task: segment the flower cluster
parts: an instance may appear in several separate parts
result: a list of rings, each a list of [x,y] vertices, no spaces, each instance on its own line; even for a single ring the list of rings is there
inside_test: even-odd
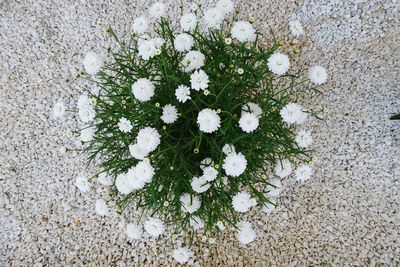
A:
[[[183,14],[178,29],[172,29],[165,17],[167,6],[159,2],[150,7],[149,17],[138,17],[132,23],[132,42],[120,41],[111,28],[107,31],[119,42],[120,50],[112,54],[114,60],[106,65],[107,71],[103,70],[101,57],[90,51],[85,58],[83,64],[90,80],[94,80],[100,91],[84,94],[78,98],[78,113],[83,125],[80,138],[91,161],[98,161],[102,168],[97,180],[102,184],[110,187],[110,198],[122,208],[133,202],[154,213],[142,225],[130,223],[126,226],[126,234],[131,239],[141,239],[144,231],[154,239],[164,235],[167,227],[163,220],[168,218],[176,230],[222,232],[228,223],[236,227],[238,240],[245,245],[256,239],[256,231],[250,222],[242,221],[242,214],[259,207],[266,213],[272,212],[283,181],[293,173],[296,180],[305,181],[313,175],[313,168],[307,162],[312,141],[311,130],[297,128],[314,116],[314,112],[293,101],[294,96],[304,91],[303,84],[309,81],[311,86],[306,87],[312,92],[320,92],[314,88],[328,81],[327,72],[322,66],[314,66],[309,69],[304,82],[292,82],[302,75],[291,72],[292,64],[283,41],[273,40],[268,46],[257,43],[262,38],[251,21],[232,21],[235,4],[230,0],[220,0],[215,6],[201,13],[196,8]],[[173,258],[180,263],[186,263],[193,254],[187,247],[178,246],[172,253]],[[78,176],[75,184],[83,192],[89,191],[92,184],[83,174]],[[291,21],[288,27],[294,37],[300,37],[305,32],[299,21]],[[103,217],[112,214],[104,200],[98,200],[95,205],[97,213]],[[61,103],[54,107],[53,117],[60,117],[65,109]]]

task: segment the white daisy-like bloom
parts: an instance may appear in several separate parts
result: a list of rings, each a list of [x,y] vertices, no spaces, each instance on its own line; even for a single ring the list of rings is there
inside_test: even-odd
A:
[[[245,170],[247,166],[247,161],[245,157],[242,153],[238,152],[240,153],[231,153],[227,155],[223,162],[222,168],[224,169],[226,174],[230,176],[236,177],[241,175]]]
[[[107,204],[104,199],[97,199],[95,205],[95,209],[97,214],[101,216],[109,216],[111,213],[109,206]]]
[[[164,224],[160,219],[152,217],[151,217],[145,221],[144,224],[144,228],[147,233],[151,236],[156,238],[163,234],[165,232],[165,228]]]
[[[142,161],[138,162],[136,166],[134,168],[134,176],[138,177],[140,179],[144,182],[147,183],[151,182],[152,179],[155,173],[154,169],[148,160],[144,161]]]
[[[277,160],[275,167],[274,172],[278,177],[283,178],[284,178],[290,175],[292,171],[292,166],[291,162],[287,159]]]
[[[144,60],[148,60],[153,57],[157,55],[158,50],[154,41],[152,40],[142,40],[138,45],[138,55]]]
[[[306,131],[302,130],[297,133],[295,140],[299,147],[303,148],[307,148],[311,145],[313,140],[312,138],[311,131]]]
[[[288,56],[278,52],[276,53],[275,53],[268,58],[268,60],[267,64],[269,68],[274,74],[278,75],[282,75],[287,72],[290,66],[290,62]]]
[[[179,263],[181,264],[185,264],[190,258],[193,254],[192,250],[189,249],[185,247],[179,247],[174,250],[172,255],[174,259],[175,260]]]
[[[255,41],[256,37],[255,29],[253,27],[249,22],[245,21],[238,21],[233,24],[231,31],[231,36],[241,42],[251,42]]]
[[[165,40],[163,38],[159,37],[155,37],[150,40],[154,43],[154,44],[157,49],[160,49],[165,42]]]
[[[153,83],[153,82],[146,78],[139,78],[131,87],[133,95],[134,93],[135,98],[142,102],[149,101],[154,94],[155,87]]]
[[[189,14],[184,14],[181,18],[180,23],[181,27],[183,30],[184,31],[189,31],[194,30],[197,24],[197,19],[195,14],[193,13],[187,13]]]
[[[206,179],[202,176],[200,177],[193,177],[192,181],[191,182],[191,186],[194,191],[198,193],[203,193],[207,191],[210,187],[211,186]]]
[[[146,150],[150,152],[154,151],[158,146],[160,144],[160,140],[161,136],[160,135],[156,129],[151,127],[145,127],[139,131],[136,139],[138,144],[141,148]]]
[[[191,47],[192,47],[194,42],[193,37],[188,34],[184,33],[176,35],[174,41],[174,46],[177,51],[182,52],[186,51],[190,51]]]
[[[256,236],[256,233],[254,229],[253,228],[251,223],[246,221],[241,221],[238,225],[239,231],[238,229],[237,238],[241,244],[246,245],[255,240]]]
[[[126,226],[126,234],[130,239],[137,240],[141,239],[141,238],[143,234],[142,228],[136,224],[132,223],[128,223]]]
[[[199,128],[202,132],[209,133],[215,132],[220,126],[221,120],[219,116],[216,111],[212,110],[213,109],[206,108],[199,112],[197,118],[197,122],[199,126]]]
[[[129,184],[129,185],[131,192],[134,191],[142,189],[145,185],[145,182],[143,178],[139,175],[138,176],[138,171],[136,170],[136,166],[132,167],[131,167],[125,175],[126,177],[126,179]]]
[[[220,10],[224,15],[231,13],[234,9],[234,2],[230,0],[219,0],[216,5],[216,8]]]
[[[157,2],[150,7],[149,11],[149,15],[154,18],[157,19],[162,17],[165,16],[166,12],[166,6],[165,4],[161,2]]]
[[[88,123],[94,120],[96,114],[94,109],[92,106],[88,105],[83,107],[78,110],[78,114],[80,118],[83,123]]]
[[[204,15],[204,20],[206,24],[207,28],[214,28],[218,29],[220,26],[224,18],[224,14],[217,8],[211,8],[207,10]]]
[[[267,202],[263,204],[262,210],[263,212],[268,214],[274,212],[276,207],[274,207],[276,206],[268,202]],[[268,197],[266,193],[265,195],[267,197]]]
[[[212,166],[208,166],[203,169],[203,176],[205,180],[210,182],[211,181],[215,180],[216,179],[218,175],[218,171],[213,167]]]
[[[132,192],[133,190],[128,180],[126,173],[120,173],[122,174],[118,174],[115,181],[115,185],[117,189],[121,194],[126,195]]]
[[[103,185],[106,186],[111,186],[113,183],[113,179],[110,175],[105,172],[101,172],[98,176],[98,182]]]
[[[218,221],[216,224],[220,231],[224,231],[225,230],[225,226],[222,221]]]
[[[210,166],[214,166],[214,162],[211,158],[207,157],[208,158],[204,158],[200,163],[200,167],[202,171],[203,170],[207,167]]]
[[[171,124],[175,122],[178,118],[178,112],[176,107],[172,105],[168,104],[167,105],[163,107],[163,112],[161,118],[162,121],[167,124]]]
[[[83,61],[84,68],[86,72],[90,75],[93,75],[99,72],[102,66],[102,60],[95,52],[91,51],[87,53]]]
[[[144,149],[136,143],[134,144],[129,145],[129,151],[131,156],[137,159],[142,160],[148,156],[149,152],[147,149]]]
[[[266,194],[267,196],[271,198],[275,198],[278,197],[283,187],[281,181],[278,179],[274,178],[269,181],[270,184],[274,185],[274,187],[271,186],[271,187],[267,193]]]
[[[252,113],[258,117],[260,117],[261,116],[263,111],[262,110],[259,105],[256,104],[251,102],[247,102],[242,108],[242,114],[246,112],[251,113]]]
[[[310,68],[309,73],[309,79],[315,84],[320,85],[326,82],[327,80],[327,76],[328,76],[326,71],[325,68],[324,68],[320,66],[314,66]]]
[[[181,62],[186,72],[190,72],[194,70],[199,69],[204,66],[205,61],[205,57],[204,54],[199,51],[198,51],[192,50],[194,51],[189,51],[185,56]]]
[[[191,87],[193,89],[197,91],[206,89],[207,87],[208,89],[209,78],[207,74],[202,70],[198,70],[192,73],[190,77]]]
[[[190,218],[190,223],[189,223],[191,227],[195,230],[199,230],[203,228],[204,228],[204,222],[201,218],[197,216],[194,216]]]
[[[304,164],[298,167],[295,172],[295,176],[296,180],[301,181],[305,181],[309,179],[313,174],[313,170],[311,166]]]
[[[84,192],[88,192],[90,190],[91,186],[91,184],[88,179],[85,175],[81,173],[77,176],[75,181],[75,185],[80,191]]]
[[[239,124],[240,127],[244,132],[249,133],[255,131],[259,125],[259,120],[257,116],[254,113],[242,112],[241,119],[240,117]]]
[[[121,132],[128,133],[132,130],[133,127],[131,122],[127,119],[123,117],[121,118],[120,118],[118,123],[118,127]]]
[[[93,140],[94,135],[95,131],[96,130],[92,127],[87,128],[83,129],[82,129],[80,133],[80,140],[83,142],[91,142],[89,141]]]
[[[132,25],[132,29],[135,34],[140,35],[141,35],[147,32],[149,25],[148,19],[142,16],[135,19]]]
[[[201,206],[201,201],[199,197],[190,195],[191,194],[185,193],[180,196],[180,200],[182,207],[182,211],[185,212],[192,213],[198,210]]]
[[[288,103],[288,104],[284,106],[280,112],[281,118],[282,116],[283,121],[289,124],[300,124],[306,121],[307,117],[307,113],[306,113],[304,108],[301,106],[295,103]]]
[[[253,197],[252,199],[250,195],[248,192],[244,191],[240,192],[238,192],[232,199],[232,205],[235,210],[235,211],[243,213],[248,212],[251,207],[255,206],[256,201]]]
[[[236,151],[235,152],[235,147],[231,144],[225,144],[222,149],[223,153],[226,155],[230,154],[231,153],[235,153]]]
[[[66,108],[63,102],[62,101],[58,101],[54,106],[52,110],[52,118],[56,119],[61,118],[64,116]]]
[[[177,89],[175,91],[175,96],[176,96],[178,101],[184,103],[188,100],[191,99],[190,94],[190,88],[184,85],[179,85]]]
[[[291,31],[292,35],[294,35],[296,37],[300,36],[304,34],[304,30],[300,22],[301,21],[296,20],[294,21],[290,21],[289,23],[289,27]]]

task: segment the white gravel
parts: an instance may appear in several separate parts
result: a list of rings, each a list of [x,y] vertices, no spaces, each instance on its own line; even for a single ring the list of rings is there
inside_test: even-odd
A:
[[[317,173],[306,183],[296,183],[292,178],[284,181],[285,189],[281,194],[279,210],[271,215],[252,213],[259,238],[245,248],[240,246],[231,232],[219,238],[214,246],[196,245],[193,265],[210,266],[295,266],[299,265],[370,266],[400,266],[400,165],[400,122],[388,121],[388,115],[400,110],[400,65],[399,6],[396,0],[378,1],[302,0],[296,1],[261,0],[257,1],[243,1],[240,5],[245,13],[255,17],[257,28],[267,34],[267,23],[283,34],[289,19],[300,19],[307,33],[302,59],[306,65],[319,64],[327,67],[330,77],[323,96],[302,101],[306,106],[324,110],[325,121],[321,123],[314,121],[309,124],[314,133]],[[132,211],[111,218],[95,216],[94,207],[96,199],[105,193],[103,188],[97,187],[88,194],[80,194],[73,185],[76,175],[84,169],[84,158],[74,152],[64,152],[62,147],[74,147],[73,138],[67,137],[66,132],[76,126],[70,114],[63,123],[51,119],[49,115],[53,105],[60,98],[72,108],[77,97],[88,84],[73,76],[80,69],[83,55],[91,48],[103,53],[111,42],[104,29],[110,24],[121,34],[127,31],[134,17],[148,9],[148,1],[91,1],[1,0],[0,5],[0,136],[0,266],[76,265],[159,266],[171,265],[171,249],[147,239],[143,241],[128,241],[123,232],[124,221],[131,222],[138,216]],[[170,14],[178,14],[178,4],[171,2]]]

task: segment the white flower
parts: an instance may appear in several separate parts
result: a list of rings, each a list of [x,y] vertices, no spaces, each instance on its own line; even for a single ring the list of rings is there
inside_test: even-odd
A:
[[[160,143],[160,135],[156,129],[151,127],[145,127],[138,132],[137,140],[137,144],[143,149],[148,150],[146,151],[151,152],[153,151],[157,148]]]
[[[216,179],[218,175],[218,171],[213,167],[212,166],[208,166],[203,169],[203,176],[206,181],[212,181]]]
[[[247,133],[249,133],[255,131],[259,125],[259,120],[257,116],[253,113],[243,112],[239,121],[239,125],[242,130]]]
[[[207,74],[202,70],[197,70],[190,76],[191,86],[193,90],[199,91],[200,89],[204,90],[204,89],[208,88],[209,79]]]
[[[205,56],[201,52],[197,51],[193,50],[195,51],[189,51],[185,56],[181,62],[186,72],[190,72],[196,69],[198,69],[204,66]]]
[[[177,35],[174,40],[174,46],[177,51],[182,52],[186,51],[190,51],[190,50],[193,45],[193,41],[194,43],[193,37],[188,34],[184,33]]]
[[[229,144],[225,144],[222,149],[223,153],[227,155],[231,153],[235,153],[235,147],[233,145]]]
[[[235,210],[235,211],[243,213],[247,212],[252,206],[256,206],[254,204],[256,200],[253,197],[252,199],[250,195],[248,192],[244,191],[240,192],[238,192],[232,199],[232,205]]]
[[[56,119],[61,118],[64,116],[66,108],[63,102],[62,101],[58,101],[54,106],[52,110],[52,118]]]
[[[186,14],[181,17],[180,24],[183,30],[186,31],[190,31],[194,29],[196,27],[197,21],[196,15],[192,13],[187,13],[189,14]]]
[[[153,168],[149,161],[141,161],[137,163],[137,164],[133,169],[133,174],[132,176],[137,178],[145,183],[150,183],[155,173]]]
[[[179,85],[175,92],[175,94],[177,98],[178,101],[184,103],[188,100],[191,99],[190,94],[190,88],[184,85]]]
[[[214,166],[214,161],[210,158],[208,157],[204,159],[200,162],[200,166],[201,170],[203,170],[207,167],[210,166]]]
[[[200,198],[196,196],[192,196],[187,193],[185,193],[180,196],[180,200],[182,207],[182,211],[185,212],[192,213],[196,211],[200,208],[201,204],[201,202]]]
[[[135,19],[132,25],[132,28],[133,32],[137,34],[137,35],[141,35],[148,31],[149,24],[147,18],[143,17],[139,17]]]
[[[96,113],[95,115],[95,111],[93,107],[89,105],[90,106],[87,106],[83,107],[78,110],[78,114],[82,122],[87,123],[88,123],[94,120]]]
[[[240,176],[245,170],[247,166],[247,161],[245,157],[242,153],[238,152],[240,153],[232,153],[228,154],[224,160],[222,167],[227,175],[235,177]]]
[[[75,184],[75,185],[79,190],[83,192],[87,192],[89,191],[91,186],[90,182],[89,182],[87,177],[83,174],[79,174],[76,179]]]
[[[277,176],[281,178],[284,178],[288,176],[292,171],[292,166],[291,162],[287,159],[281,159],[283,160],[278,160],[275,167],[274,171]]]
[[[89,127],[89,128],[82,129],[80,133],[80,140],[83,142],[88,142],[94,139],[93,138],[93,137],[95,133],[95,129],[93,127]]]
[[[155,86],[154,85],[149,79],[145,78],[139,78],[131,87],[132,91],[136,99],[137,99],[142,102],[150,100],[154,93]]]
[[[199,128],[202,132],[209,133],[215,132],[220,126],[221,120],[216,111],[206,108],[199,112],[197,118],[197,122],[199,126]]]
[[[304,131],[302,130],[297,133],[295,140],[299,147],[304,148],[308,148],[312,143],[313,139],[310,131]]]
[[[275,53],[269,57],[267,65],[272,72],[277,75],[281,75],[287,72],[290,66],[290,62],[288,56],[280,53]]]
[[[162,119],[165,123],[170,124],[174,123],[177,119],[178,117],[178,113],[176,107],[172,105],[169,104],[163,107],[163,113],[161,117],[161,121]]]
[[[291,124],[300,124],[306,121],[307,117],[307,113],[306,113],[304,108],[301,106],[295,103],[288,103],[288,104],[284,106],[280,112],[280,114],[284,122]]]
[[[296,20],[297,21],[290,21],[289,23],[289,27],[291,31],[292,35],[296,36],[294,37],[302,36],[300,35],[304,34],[304,30],[300,22]]]
[[[222,221],[218,221],[216,224],[220,231],[224,231],[225,230],[225,226]]]
[[[93,75],[99,72],[102,66],[102,60],[96,53],[91,51],[87,53],[83,61],[83,63],[85,70],[89,75]]]
[[[263,111],[262,110],[259,105],[256,104],[251,102],[247,102],[242,108],[242,115],[245,112],[252,113],[258,117],[260,117],[261,116]]]
[[[262,208],[262,211],[265,213],[272,213],[275,209],[275,205],[272,204],[268,202],[264,203],[264,204]],[[268,197],[266,193],[265,195],[267,197]]]
[[[309,179],[312,175],[313,173],[313,168],[312,170],[311,166],[307,165],[303,164],[305,165],[301,165],[296,169],[295,174],[295,176],[296,180],[301,181],[305,181]]]
[[[109,216],[111,212],[106,202],[102,199],[97,199],[95,205],[95,209],[98,215],[103,216]]]
[[[281,191],[283,186],[282,185],[281,181],[278,179],[274,178],[269,181],[269,184],[271,184],[275,187],[270,186],[273,187],[268,191],[266,195],[269,197],[274,198],[278,197]]]
[[[190,249],[183,247],[179,247],[173,251],[173,255],[172,255],[174,259],[175,260],[179,263],[182,264],[186,263],[193,254],[193,253]]]
[[[207,180],[203,177],[193,177],[191,184],[192,189],[196,192],[198,193],[202,193],[207,191],[210,187],[210,185]]]
[[[231,13],[234,9],[234,2],[230,0],[219,0],[216,5],[216,8],[220,10],[224,15]]]
[[[207,10],[204,15],[204,19],[208,28],[216,28],[218,29],[224,18],[224,14],[217,8],[211,8]]]
[[[98,180],[100,184],[107,186],[111,186],[113,184],[113,180],[112,177],[105,172],[103,172],[98,175]]]
[[[153,57],[157,55],[157,48],[155,43],[154,40],[142,40],[138,45],[138,55],[142,57],[143,60],[148,60]]]
[[[231,31],[231,34],[234,39],[235,38],[241,42],[245,42],[250,41],[250,42],[255,41],[256,37],[255,30],[251,24],[249,22],[245,21],[238,21],[233,24]]]
[[[150,7],[149,12],[150,16],[157,19],[161,17],[165,16],[166,12],[166,8],[165,4],[161,2],[157,2]]]
[[[118,127],[121,132],[128,133],[132,130],[133,127],[130,121],[127,119],[123,117],[121,118],[120,118],[118,123]]]
[[[137,240],[141,239],[143,233],[141,227],[133,223],[128,223],[126,226],[126,235],[131,239]]]
[[[157,49],[160,49],[165,42],[165,40],[163,38],[159,37],[154,37],[156,38],[152,38],[151,40],[154,44]]]
[[[327,74],[326,69],[320,66],[314,66],[310,68],[309,73],[309,79],[315,84],[320,85],[326,82],[327,80]]]
[[[252,226],[250,222],[244,221],[242,221],[238,224],[239,230],[237,234],[237,237],[240,243],[246,245],[255,240],[256,236],[256,233]]]
[[[161,235],[165,232],[165,227],[163,223],[160,219],[151,217],[145,221],[144,224],[144,228],[147,233],[151,236],[153,237],[157,237]]]
[[[132,192],[133,190],[131,187],[126,174],[125,173],[122,173],[118,174],[115,181],[115,185],[117,189],[121,194],[126,195]]]
[[[142,160],[146,157],[148,156],[149,152],[147,149],[144,149],[141,147],[136,143],[134,144],[129,145],[129,151],[131,156],[137,159]]]
[[[190,218],[190,226],[195,230],[199,230],[203,228],[204,228],[204,222],[201,218],[197,216],[194,216]]]

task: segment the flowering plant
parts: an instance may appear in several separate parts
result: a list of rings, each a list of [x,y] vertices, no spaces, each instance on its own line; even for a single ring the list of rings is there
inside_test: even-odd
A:
[[[98,89],[82,95],[78,101],[79,117],[85,125],[81,130],[81,140],[85,143],[84,150],[89,156],[89,163],[100,161],[101,171],[98,175],[99,181],[110,186],[111,197],[121,209],[134,202],[140,208],[151,211],[151,217],[144,222],[144,228],[149,235],[157,237],[163,234],[165,230],[164,223],[174,225],[176,231],[185,230],[196,231],[202,228],[210,232],[222,231],[227,224],[237,228],[239,241],[246,244],[255,239],[255,232],[249,222],[241,221],[241,215],[258,205],[267,210],[274,206],[273,198],[280,180],[273,182],[273,173],[281,179],[292,173],[292,163],[309,161],[309,147],[312,141],[311,132],[295,128],[315,113],[294,102],[296,96],[305,92],[319,92],[316,88],[327,80],[326,70],[319,66],[310,67],[308,78],[297,81],[302,76],[297,73],[290,73],[290,61],[282,41],[272,40],[266,45],[251,22],[237,19],[238,13],[234,11],[234,3],[229,0],[220,0],[217,6],[204,11],[204,20],[199,22],[199,12],[186,13],[180,19],[180,28],[174,30],[165,16],[165,6],[159,2],[151,7],[153,30],[149,19],[142,17],[135,19],[132,26],[133,34],[129,40],[120,39],[110,27],[108,31],[118,44],[120,50],[110,53],[113,60],[104,64],[100,57],[91,51],[84,59],[85,77],[95,83]],[[297,180],[307,180],[312,174],[312,167],[302,163],[295,172]],[[134,223],[127,226],[128,237],[137,238],[141,235],[141,228]],[[304,33],[300,22],[291,22],[290,27],[296,37]],[[76,184],[82,190],[87,190],[88,181],[80,175]],[[104,216],[105,201],[97,203],[98,212]],[[304,84],[309,79],[315,85],[305,89]],[[176,255],[184,254],[181,249]]]

